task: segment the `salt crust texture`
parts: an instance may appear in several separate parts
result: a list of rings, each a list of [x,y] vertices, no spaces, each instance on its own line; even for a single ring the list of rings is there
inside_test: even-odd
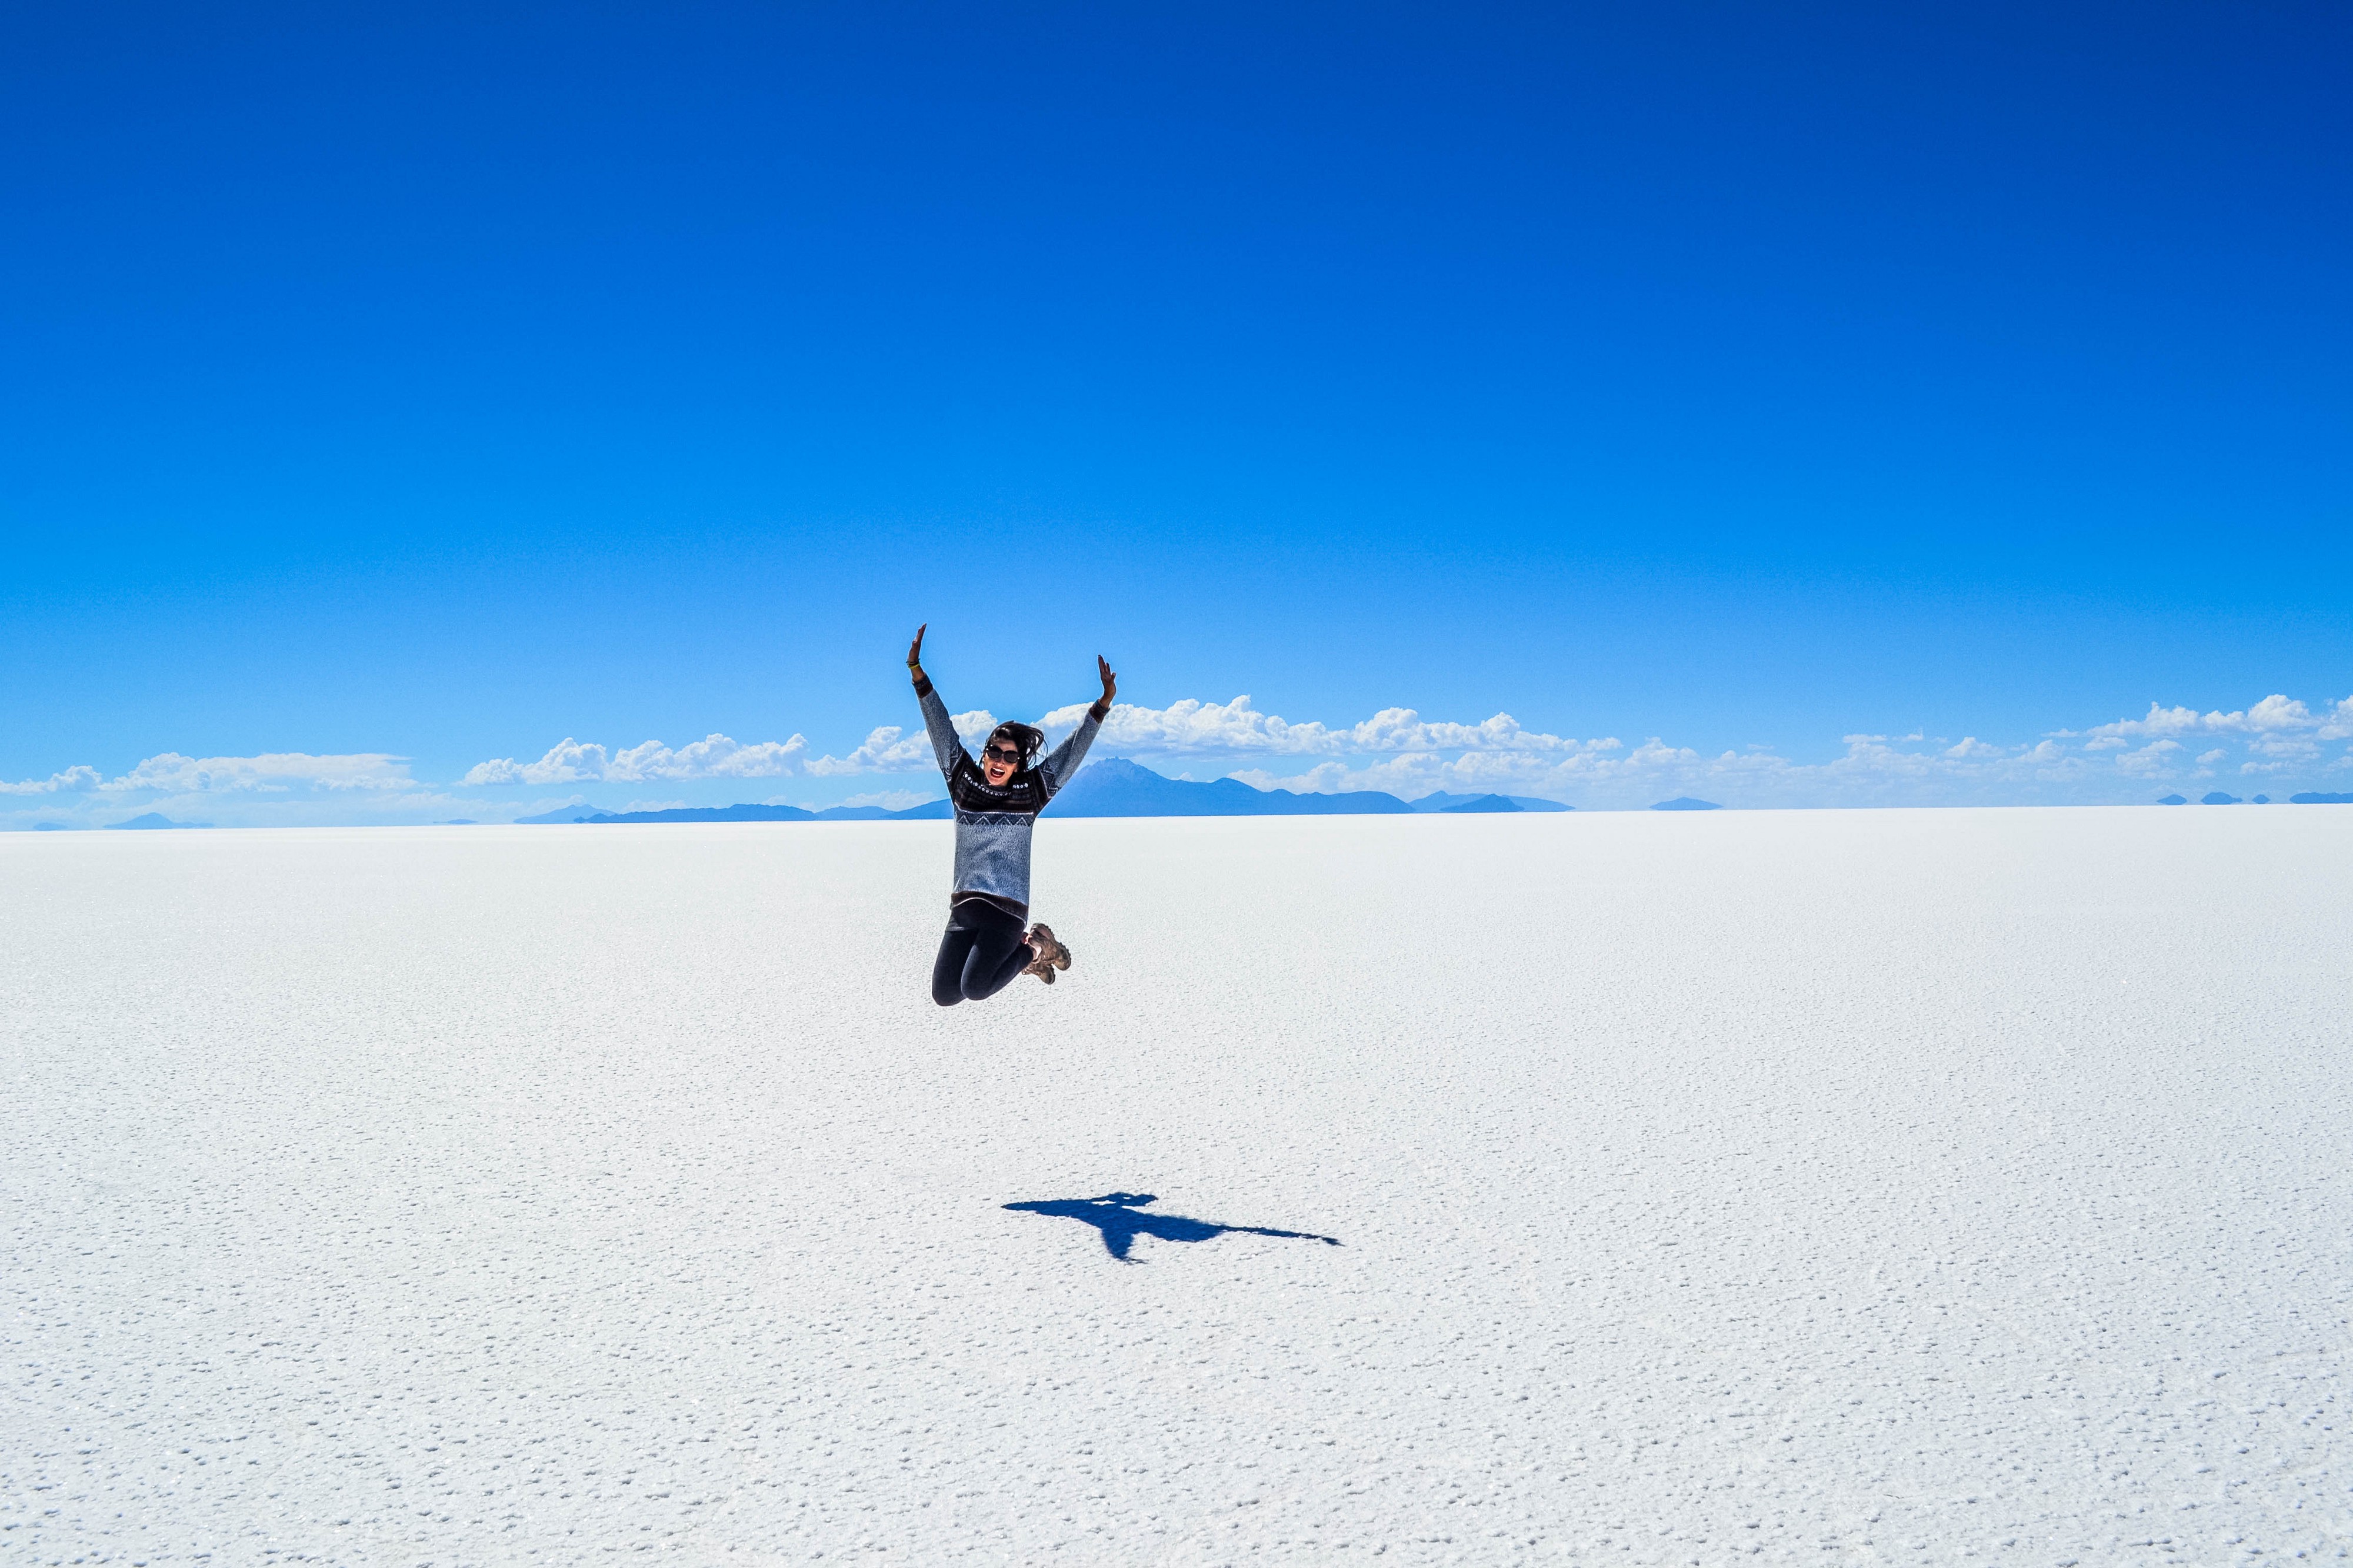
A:
[[[2345,1556],[2353,1525],[2347,1390],[2353,810],[2234,808],[1046,822],[1039,841],[1040,908],[1079,955],[1065,983],[942,1012],[924,992],[950,860],[944,824],[401,829],[12,837],[0,841],[7,1227],[0,1558],[30,1563],[2197,1563]],[[1140,1239],[1122,1265],[1084,1222],[1003,1205],[1153,1192],[1150,1212],[1338,1237]]]

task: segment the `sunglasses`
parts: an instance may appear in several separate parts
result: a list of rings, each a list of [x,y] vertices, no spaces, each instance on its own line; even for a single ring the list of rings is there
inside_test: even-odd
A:
[[[986,747],[983,753],[986,758],[996,760],[1018,767],[1023,760],[1023,752],[1018,749],[990,745]]]

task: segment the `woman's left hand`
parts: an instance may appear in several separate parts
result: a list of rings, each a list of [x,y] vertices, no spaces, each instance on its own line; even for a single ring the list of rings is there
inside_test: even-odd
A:
[[[1098,659],[1099,672],[1103,688],[1102,696],[1097,705],[1107,713],[1115,696],[1116,685],[1116,674],[1103,657],[1099,655]]]

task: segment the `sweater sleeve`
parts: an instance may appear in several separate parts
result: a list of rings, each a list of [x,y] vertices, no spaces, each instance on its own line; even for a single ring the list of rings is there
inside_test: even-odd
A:
[[[959,761],[969,763],[969,759],[943,701],[927,679],[919,693],[919,701],[938,765],[944,775],[953,782]]]
[[[1040,764],[1048,798],[1051,798],[1079,769],[1102,724],[1091,710],[1077,730],[1051,752]]]

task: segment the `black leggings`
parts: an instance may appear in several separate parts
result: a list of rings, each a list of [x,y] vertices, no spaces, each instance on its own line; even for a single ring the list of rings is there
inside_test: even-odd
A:
[[[955,904],[932,973],[932,997],[942,1007],[990,997],[1008,984],[1033,961],[1036,953],[1025,943],[1026,929],[1021,920],[987,902],[968,900]]]

